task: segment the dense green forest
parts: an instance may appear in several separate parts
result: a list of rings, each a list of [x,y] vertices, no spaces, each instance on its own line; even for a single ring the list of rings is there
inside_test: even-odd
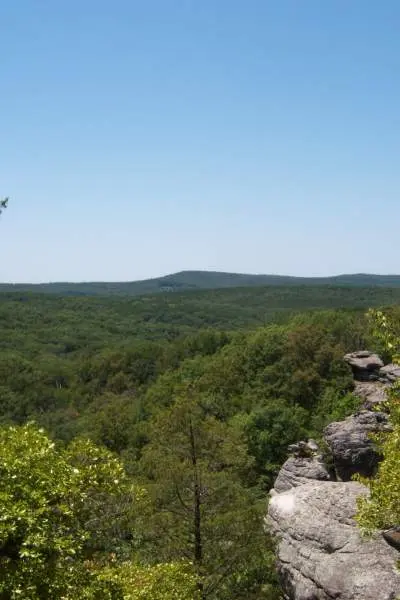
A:
[[[0,291],[25,291],[77,295],[137,295],[194,290],[233,288],[240,287],[281,286],[352,286],[365,288],[378,286],[383,287],[400,287],[400,275],[394,275],[354,274],[325,277],[300,277],[273,275],[257,275],[204,271],[184,271],[161,277],[133,282],[83,282],[79,283],[61,282],[34,284],[0,284]]]
[[[0,296],[0,392],[2,501],[8,515],[0,535],[0,598],[113,598],[158,600],[231,599],[277,600],[280,596],[274,568],[273,541],[262,527],[268,490],[286,456],[288,444],[306,436],[319,437],[325,424],[348,414],[357,406],[351,375],[342,358],[344,353],[373,344],[364,306],[399,303],[400,289],[308,286],[203,291],[129,298],[64,296],[9,292]],[[386,311],[400,318],[398,307]]]
[[[400,303],[400,288],[361,288],[326,286],[301,286],[297,287],[275,287],[241,288],[142,296],[138,297],[75,297],[27,293],[0,293],[0,321],[4,334],[0,342],[7,347],[15,346],[34,352],[42,343],[67,352],[71,344],[73,349],[96,345],[100,347],[110,343],[125,343],[140,339],[154,339],[173,340],[206,328],[215,328],[226,331],[253,328],[273,322],[284,322],[294,314],[305,310],[338,308],[365,309],[369,307],[396,304]]]
[[[316,347],[327,331],[327,342],[334,343],[330,329],[341,329],[340,347],[335,347],[338,361],[346,350],[368,345],[364,339],[366,330],[363,310],[313,311],[299,311],[300,307],[355,303],[354,295],[345,288],[318,288],[320,295],[313,296],[308,288],[269,289],[257,288],[253,290],[216,291],[172,296],[150,296],[134,299],[57,297],[51,295],[5,294],[0,297],[2,417],[22,421],[33,415],[40,419],[55,418],[55,411],[83,407],[101,398],[104,392],[134,395],[142,400],[155,392],[164,381],[176,377],[186,368],[195,369],[189,379],[194,383],[203,371],[215,367],[217,359],[236,362],[241,370],[246,360],[237,352],[246,353],[254,340],[265,339],[261,344],[269,348],[280,382],[284,376],[279,372],[286,369],[292,378],[295,372],[279,362],[288,360],[289,353],[283,345],[288,331],[310,331]],[[392,300],[391,290],[373,290],[364,293],[363,304],[382,299],[381,292]],[[261,385],[266,393],[271,385],[275,390],[273,396],[282,397],[281,384],[266,380]],[[240,394],[246,387],[246,377],[242,374],[240,381]],[[298,393],[293,389],[290,395],[299,401]],[[220,369],[221,377],[225,378],[224,369]]]

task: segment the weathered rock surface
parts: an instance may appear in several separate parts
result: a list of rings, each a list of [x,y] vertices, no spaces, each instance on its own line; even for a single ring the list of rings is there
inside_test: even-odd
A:
[[[376,470],[380,457],[370,436],[371,433],[390,431],[390,426],[388,422],[388,417],[385,413],[365,410],[349,417],[343,421],[332,423],[325,428],[324,437],[332,453],[334,465],[338,479],[348,482],[354,474],[358,473],[365,476],[372,476]]]
[[[398,365],[392,364],[388,364],[380,369],[379,372],[380,377],[384,379],[384,380],[388,380],[391,383],[395,382],[398,379],[400,379],[400,366]]]
[[[395,526],[383,531],[382,533],[383,537],[387,542],[388,543],[398,551],[400,552],[400,526]]]
[[[344,360],[351,366],[353,373],[354,379],[358,381],[366,381],[377,380],[379,377],[379,370],[385,365],[378,355],[368,351],[359,351],[344,355]]]
[[[319,447],[317,443],[312,438],[307,441],[300,441],[293,444],[289,445],[288,449],[291,454],[298,457],[312,457],[315,453],[319,452]]]
[[[369,410],[374,407],[383,402],[387,401],[387,392],[389,385],[380,382],[377,381],[373,382],[356,382],[353,394],[363,399],[363,408]]]
[[[303,484],[308,483],[312,480],[327,481],[331,480],[331,476],[326,467],[321,457],[291,457],[286,461],[282,467],[274,484],[275,491],[279,493]]]
[[[400,575],[395,566],[399,556],[397,551],[386,543],[382,536],[367,541],[362,539],[353,519],[356,508],[356,497],[367,492],[365,487],[355,482],[310,482],[273,496],[269,504],[268,522],[279,539],[278,552],[278,566],[284,591],[288,600],[395,600],[400,593]]]
[[[285,462],[280,471],[275,482],[271,495],[285,491],[313,480],[328,481],[332,478],[325,464],[319,447],[315,440],[311,439],[307,441],[300,441],[289,446],[288,449],[292,456]]]

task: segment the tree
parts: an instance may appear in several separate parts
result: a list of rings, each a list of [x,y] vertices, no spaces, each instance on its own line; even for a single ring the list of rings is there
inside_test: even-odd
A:
[[[241,477],[249,466],[250,460],[238,432],[228,425],[205,413],[201,406],[201,397],[197,397],[189,391],[178,397],[169,409],[160,411],[154,419],[150,431],[150,441],[144,450],[141,462],[142,471],[147,477],[148,487],[153,503],[153,513],[146,524],[149,539],[148,556],[155,555],[165,561],[188,560],[193,563],[198,579],[198,590],[201,599],[249,598],[256,587],[258,599],[269,597],[261,590],[269,575],[268,552],[268,538],[263,532],[262,513],[250,491],[243,486]]]
[[[231,421],[242,430],[248,449],[249,454],[254,458],[253,469],[258,484],[264,493],[273,487],[273,481],[286,458],[288,445],[307,436],[306,427],[308,415],[305,409],[297,405],[291,406],[283,400],[271,400],[247,414],[239,414]]]
[[[0,475],[2,484],[0,492],[0,600],[45,600],[51,599],[76,600],[196,600],[196,575],[188,562],[142,565],[134,561],[134,550],[138,537],[133,527],[135,522],[146,517],[146,494],[142,487],[133,486],[125,474],[121,462],[109,452],[85,440],[75,440],[67,449],[60,449],[33,422],[23,426],[0,428]]]
[[[58,449],[42,430],[31,423],[20,427],[4,427],[0,429],[0,477],[2,484],[0,494],[1,511],[0,530],[0,597],[5,600],[17,598],[31,600],[53,598],[119,598],[118,589],[114,582],[101,581],[98,577],[102,566],[108,562],[110,556],[129,556],[129,532],[132,526],[132,510],[141,493],[133,489],[125,474],[121,462],[106,450],[96,447],[90,441],[78,440],[65,450]]]

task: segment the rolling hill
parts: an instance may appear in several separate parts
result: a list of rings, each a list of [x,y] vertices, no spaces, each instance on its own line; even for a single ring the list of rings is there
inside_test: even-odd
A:
[[[242,274],[207,271],[184,271],[157,278],[128,282],[61,282],[34,284],[24,283],[12,284],[6,283],[0,284],[0,292],[25,292],[29,291],[67,295],[83,295],[87,296],[100,295],[139,295],[168,292],[245,287],[276,286],[328,286],[375,287],[400,288],[400,275],[351,274],[326,277],[301,277],[274,275],[264,275]]]

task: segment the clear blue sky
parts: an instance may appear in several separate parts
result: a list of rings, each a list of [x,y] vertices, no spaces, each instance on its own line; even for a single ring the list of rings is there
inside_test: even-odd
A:
[[[11,203],[0,224],[1,281],[134,280],[186,269],[208,269],[241,272],[322,275],[350,272],[399,273],[400,269],[400,1],[394,0],[3,0],[0,4],[0,195],[10,195]]]

